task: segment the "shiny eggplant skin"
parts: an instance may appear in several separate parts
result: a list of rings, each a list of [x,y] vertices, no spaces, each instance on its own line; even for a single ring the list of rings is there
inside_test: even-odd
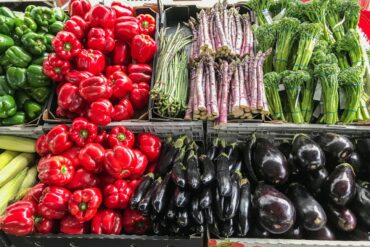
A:
[[[184,145],[183,136],[182,138],[178,138],[176,141],[172,142],[167,145],[166,152],[163,152],[163,155],[161,154],[158,161],[157,169],[157,173],[161,176],[165,176],[167,172],[171,170],[172,168],[173,162],[176,157],[178,153]]]
[[[327,221],[327,217],[325,212],[321,205],[315,199],[315,198],[310,195],[302,185],[296,183],[290,185],[288,189],[288,196],[292,201],[294,205],[301,224],[306,230],[313,231],[317,231],[324,227]]]
[[[345,136],[333,133],[323,133],[314,138],[314,139],[320,146],[325,153],[326,159],[327,164],[334,167],[339,164],[346,161],[350,156],[354,150],[354,146],[352,142]]]
[[[238,232],[238,236],[243,237],[245,237],[248,233],[250,226],[249,222],[249,218],[251,199],[251,195],[250,184],[247,178],[241,180],[240,197],[239,207],[237,219],[238,219]]]
[[[324,185],[328,178],[329,174],[326,168],[323,168],[318,170],[307,172],[306,175],[306,179],[305,181],[307,186],[311,192],[316,193],[320,192],[322,190],[322,186]]]
[[[295,225],[288,231],[282,235],[283,238],[290,239],[303,239],[303,233],[304,231],[302,226],[300,225]]]
[[[171,176],[172,180],[178,187],[185,188],[186,180],[186,169],[184,165],[180,162],[176,162],[172,168]]]
[[[370,145],[370,139],[358,139],[356,142],[356,151],[359,155],[360,156],[360,160],[366,161],[369,155]],[[365,165],[366,163],[362,165],[364,165],[365,166],[360,166],[364,168],[359,171],[362,171],[360,172],[369,176],[370,174],[370,166],[366,165]],[[349,160],[348,163],[352,164]],[[354,167],[355,169],[355,166]],[[356,169],[355,170],[356,172]]]
[[[370,227],[370,183],[366,182],[356,183],[356,188],[357,192],[355,198],[354,196],[353,205],[353,210],[356,214],[357,215],[359,220],[360,220],[364,223],[369,227]]]
[[[249,235],[254,238],[271,238],[271,234],[272,235],[269,231],[266,230],[262,227],[257,224],[255,224],[251,229],[251,230],[248,235]]]
[[[194,221],[198,224],[203,224],[204,220],[203,212],[201,210],[199,204],[199,198],[198,194],[194,194],[192,197],[191,206],[191,215]]]
[[[161,184],[153,195],[152,206],[155,212],[159,213],[163,212],[162,211],[165,207],[169,198],[169,192],[170,187],[171,177],[170,173],[167,173],[167,174],[162,181]]]
[[[325,156],[323,151],[319,145],[308,136],[304,134],[298,134],[293,138],[292,149],[292,153],[294,161],[301,168],[306,171],[310,171],[320,169],[325,166]]]
[[[370,231],[369,227],[363,226],[365,225],[358,224],[356,228],[348,234],[345,234],[345,240],[363,241],[370,241]]]
[[[251,182],[256,183],[259,181],[256,174],[254,170],[253,163],[253,154],[255,145],[256,137],[253,135],[252,135],[243,146],[242,155],[245,171],[243,168],[242,172],[247,175]]]
[[[268,140],[264,138],[257,138],[256,140],[255,147],[253,155],[254,165],[257,173],[266,183],[274,185],[282,185],[288,180],[289,174],[288,164],[286,158],[282,152],[278,149]]]
[[[331,204],[326,205],[326,211],[328,218],[329,222],[338,229],[342,231],[349,232],[353,231],[356,228],[357,224],[357,219],[354,213],[348,208],[342,207],[344,206],[339,206]]]
[[[167,219],[173,220],[174,219],[176,215],[176,211],[175,202],[174,198],[170,198],[170,199],[166,215]]]
[[[235,172],[231,177],[231,183],[232,181],[231,188],[232,186],[231,192],[231,196],[226,198],[225,201],[225,213],[224,215],[226,219],[230,219],[234,218],[237,212],[239,206],[240,196],[240,184],[241,176],[240,172]]]
[[[177,218],[176,222],[180,227],[184,227],[188,226],[189,220],[189,218],[188,213],[186,208],[179,208],[177,211],[177,215],[176,219]]]
[[[317,240],[336,240],[336,237],[334,233],[328,226],[324,226],[323,228],[318,231],[306,231],[306,234],[305,234],[308,239]]]
[[[201,184],[199,167],[198,160],[197,156],[195,155],[193,151],[192,150],[187,160],[187,167],[186,165],[187,171],[187,184],[193,189],[197,189],[199,188]]]
[[[140,183],[136,189],[132,197],[131,196],[130,205],[131,209],[135,209],[137,208],[139,203],[145,194],[151,186],[153,184],[154,178],[153,174],[152,173],[148,173],[150,174],[145,175]]]
[[[296,216],[296,212],[293,204],[284,194],[280,192],[270,185],[261,184],[257,186],[257,187],[254,193],[253,200],[253,206],[256,210],[258,221],[261,226],[268,231],[273,234],[281,234],[287,232],[294,225]]]
[[[216,169],[216,176],[218,184],[218,188],[220,191],[221,196],[225,197],[226,196],[230,196],[231,194],[231,178],[229,170],[229,160],[226,154],[225,153],[221,153],[217,158]]]
[[[209,157],[205,155],[201,155],[199,158],[202,173],[201,178],[203,185],[207,185],[214,181],[216,177],[216,173],[215,168],[213,161]]]
[[[353,172],[353,168],[347,163],[339,164],[330,175],[326,183],[325,189],[326,193],[333,202],[338,205],[346,205],[355,195],[356,190],[355,181],[355,176]]]
[[[220,190],[216,187],[215,189],[214,187],[214,201],[216,205],[215,206],[215,211],[217,216],[219,220],[223,220],[225,219],[224,215],[225,201],[225,197],[221,196],[221,194]]]
[[[179,208],[186,207],[187,207],[191,197],[191,192],[187,189],[183,189],[179,187],[176,186],[174,193],[175,206]]]
[[[209,159],[213,161],[218,155],[219,151],[218,142],[219,144],[219,140],[217,137],[213,142],[213,144],[208,148],[207,153],[208,154],[206,154]]]
[[[359,153],[355,152],[353,152],[347,161],[353,168],[356,175],[357,176],[365,178],[368,174],[369,173],[368,168],[364,163],[362,158]]]
[[[211,187],[204,187],[201,189],[199,203],[200,209],[205,209],[211,207],[212,203],[212,191]]]
[[[154,199],[154,196],[159,188],[160,188],[162,181],[162,180],[163,179],[159,178],[155,180],[153,186],[148,189],[148,190],[142,198],[138,205],[139,212],[140,211],[144,213],[148,213],[153,199]]]
[[[221,233],[222,236],[227,238],[231,237],[234,233],[235,229],[234,231],[234,219],[229,219],[222,222]]]
[[[278,147],[279,150],[283,153],[286,158],[288,162],[289,171],[290,173],[293,177],[299,174],[299,168],[294,161],[294,159],[292,153],[292,145],[290,142],[284,141]]]
[[[212,207],[211,207],[204,209],[204,216],[206,221],[208,225],[212,225],[214,223],[215,219],[215,218]]]

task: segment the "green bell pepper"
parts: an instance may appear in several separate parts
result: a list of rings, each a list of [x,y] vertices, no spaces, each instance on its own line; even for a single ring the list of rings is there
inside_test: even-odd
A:
[[[42,54],[40,55],[42,56],[35,58],[36,59],[32,60],[32,64],[36,65],[40,65],[42,66],[45,59],[48,57],[49,53],[45,52]]]
[[[6,78],[8,82],[8,83],[12,89],[23,89],[27,87],[26,69],[22,68],[14,67],[10,67],[6,72]]]
[[[31,17],[35,20],[38,25],[43,26],[47,26],[55,22],[55,17],[53,12],[52,9],[51,9],[47,7],[41,7],[40,6],[33,8],[31,11]]]
[[[21,111],[17,112],[16,113],[16,114],[10,117],[1,120],[2,125],[7,126],[14,125],[18,125],[25,124],[26,120],[26,117],[24,112],[19,112]]]
[[[53,52],[52,41],[55,36],[50,34],[46,34],[45,36],[46,40],[46,51],[49,52]]]
[[[30,62],[31,62],[32,58],[24,49],[18,46],[13,46],[9,48],[8,48],[5,53],[5,57],[4,58],[11,64],[17,67],[26,68]]]
[[[0,96],[7,95],[13,95],[14,93],[14,91],[10,86],[5,76],[0,76]]]
[[[4,75],[4,70],[2,66],[0,66],[0,75]]]
[[[12,10],[7,7],[3,6],[1,7],[0,8],[0,15],[11,18],[15,18],[15,16]]]
[[[10,37],[6,35],[0,34],[0,53],[3,53],[4,52],[9,48],[14,45],[14,40]]]
[[[21,90],[17,90],[15,93],[15,98],[18,109],[24,109],[24,105],[26,101],[33,100],[30,97],[25,91]]]
[[[24,13],[26,17],[31,17],[31,11],[38,6],[32,5],[28,5],[25,9]]]
[[[0,15],[0,33],[7,35],[11,35],[13,32],[15,25],[15,20],[11,18],[4,16]]]
[[[49,32],[54,35],[56,35],[59,31],[63,30],[64,24],[64,23],[60,21],[57,21],[55,22],[49,26]]]
[[[60,21],[61,22],[65,21],[66,15],[66,14],[62,9],[58,7],[55,7],[51,10],[53,10],[53,13],[56,21]]]
[[[37,25],[35,21],[32,18],[28,17],[24,17],[23,19],[19,18],[16,18],[15,21],[15,32],[18,37],[21,37],[25,34],[31,31],[34,32],[38,31],[37,30]]]
[[[7,69],[12,66],[9,61],[7,57],[5,55],[4,53],[4,55],[0,57],[0,64],[5,72],[6,72]]]
[[[31,88],[28,90],[28,94],[35,100],[40,103],[44,103],[48,96],[50,92],[50,88],[48,87],[38,87],[36,88]]]
[[[34,119],[40,115],[42,110],[42,106],[38,103],[32,100],[27,100],[24,104],[24,110],[29,119]]]
[[[17,106],[14,98],[10,95],[3,95],[5,96],[0,96],[0,118],[7,118],[12,116],[16,114],[17,110]]]
[[[21,41],[23,45],[31,54],[36,55],[40,55],[44,52],[46,51],[46,47],[45,42],[46,44],[46,39],[44,36],[44,35],[33,32],[29,32],[22,36],[22,37]]]
[[[40,65],[35,65],[33,64],[28,67],[26,72],[27,78],[28,86],[33,87],[40,87],[49,86],[50,84],[50,79],[46,76],[44,75],[43,71],[43,67]]]

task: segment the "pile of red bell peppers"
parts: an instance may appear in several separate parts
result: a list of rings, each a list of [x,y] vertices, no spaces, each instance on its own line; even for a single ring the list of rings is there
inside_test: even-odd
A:
[[[147,14],[141,14],[135,17],[135,10],[131,7],[119,2],[113,2],[110,7],[102,5],[91,6],[87,0],[72,0],[69,7],[70,19],[65,24],[63,30],[58,33],[51,43],[55,52],[50,54],[43,64],[43,70],[46,75],[57,82],[57,106],[56,115],[59,117],[72,119],[79,116],[88,118],[92,122],[99,125],[106,125],[113,121],[120,121],[133,118],[135,110],[145,109],[148,104],[152,69],[150,65],[157,48],[156,42],[151,38],[154,34],[156,25],[155,18]]]
[[[53,128],[46,134],[40,137],[36,143],[36,150],[41,157],[37,167],[40,183],[30,189],[23,199],[9,206],[0,221],[0,228],[8,234],[19,235],[28,235],[34,233],[48,233],[83,234],[87,233],[98,234],[118,234],[122,233],[135,234],[144,234],[151,230],[151,220],[138,211],[132,210],[128,207],[132,195],[143,176],[152,176],[155,165],[161,151],[161,142],[158,137],[150,133],[142,133],[137,136],[123,126],[113,127],[109,133],[103,130],[99,131],[96,125],[83,118],[76,118],[71,126],[59,125]]]

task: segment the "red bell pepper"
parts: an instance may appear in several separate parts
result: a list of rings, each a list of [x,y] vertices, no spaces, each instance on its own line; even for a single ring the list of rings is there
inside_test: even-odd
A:
[[[112,117],[113,120],[116,121],[120,121],[129,119],[133,118],[134,114],[133,106],[129,100],[125,98],[124,98],[120,100],[119,104],[115,105],[114,108],[114,113]]]
[[[121,16],[123,17],[119,17],[116,21],[115,30],[115,37],[120,40],[126,42],[131,42],[131,41],[134,37],[140,33],[139,24],[136,18],[135,17],[125,16]]]
[[[128,206],[132,195],[134,191],[133,190],[129,185],[127,181],[119,179],[120,180],[116,180],[113,184],[110,184],[104,187],[103,191],[104,199],[104,203],[105,207],[112,209],[126,209]]]
[[[92,221],[91,226],[91,232],[94,234],[110,234],[119,235],[122,230],[121,214],[118,211],[109,209],[100,209],[96,214]]]
[[[152,67],[150,65],[146,64],[130,64],[128,67],[127,72],[131,80],[135,83],[145,82],[149,84],[151,80],[152,71]]]
[[[55,221],[53,220],[47,219],[41,216],[38,216],[34,218],[35,229],[37,233],[47,234],[49,233],[53,233],[54,231],[55,225]]]
[[[80,147],[76,147],[76,146],[68,149],[68,150],[61,154],[63,156],[69,159],[72,163],[72,164],[75,168],[75,169],[79,167],[80,165],[80,161],[78,157],[81,149]]]
[[[98,75],[104,71],[105,67],[106,61],[105,57],[103,53],[99,51],[90,49],[88,50],[82,49],[80,53],[76,56],[76,61],[77,69],[79,70],[86,71],[90,72],[95,75]]]
[[[101,99],[96,101],[91,104],[87,114],[90,121],[96,124],[104,126],[110,123],[111,121],[111,116],[113,115],[114,111],[114,110],[113,106],[109,100],[103,99]]]
[[[48,154],[49,152],[48,144],[47,141],[46,134],[40,136],[36,141],[35,147],[36,145],[36,151],[40,156],[44,156]]]
[[[89,49],[93,49],[101,51],[103,53],[107,53],[111,52],[114,48],[115,47],[115,43],[113,35],[111,30],[100,28],[91,28],[88,34],[87,43],[87,45]]]
[[[131,148],[134,146],[135,142],[135,137],[134,133],[128,130],[123,126],[115,126],[117,127],[113,127],[110,133],[109,137],[108,141],[109,140],[110,147],[113,148],[118,145],[126,147]]]
[[[91,7],[91,5],[89,1],[87,0],[71,0],[69,4],[69,11],[68,11],[70,16],[76,16],[84,17],[86,13],[87,13],[90,11]]]
[[[152,224],[149,218],[145,216],[141,212],[136,210],[126,209],[123,214],[122,220],[122,224],[123,228],[126,233],[131,234],[142,235],[146,233],[151,229],[152,225]]]
[[[57,106],[56,112],[56,116],[60,118],[74,119],[75,118],[81,115],[83,114],[79,114],[75,112],[72,112],[62,108],[63,107]]]
[[[70,190],[79,190],[88,188],[92,187],[96,187],[99,186],[100,181],[98,177],[94,174],[82,168],[81,168],[76,171],[74,176],[71,182],[66,185],[65,187]]]
[[[135,12],[134,8],[132,6],[125,4],[124,4],[121,2],[115,1],[111,3],[111,8],[116,12],[116,16],[117,18],[123,16],[134,16]]]
[[[104,160],[105,150],[100,144],[96,143],[90,143],[80,150],[79,157],[80,163],[84,169],[85,168],[88,172],[89,171],[96,173],[100,173],[101,172],[103,168],[103,164]]]
[[[81,96],[87,101],[89,102],[93,102],[99,99],[109,99],[112,95],[113,90],[107,79],[103,76],[95,76],[84,80],[80,83],[80,87],[79,91]]]
[[[83,71],[71,70],[65,74],[65,82],[70,83],[78,87],[79,86],[81,81],[83,80],[94,76],[93,74],[87,71]]]
[[[156,43],[149,35],[141,34],[137,35],[132,39],[131,44],[131,57],[139,63],[149,63],[153,58],[156,52],[157,47]]]
[[[112,74],[119,71],[120,72],[121,72],[125,73],[126,71],[126,67],[122,65],[114,65],[112,66],[107,66],[105,70],[105,74],[108,79]]]
[[[149,165],[148,165],[146,170],[145,173],[154,173],[156,171],[157,167],[157,162],[150,162]]]
[[[60,58],[64,59],[69,60],[77,55],[81,50],[82,46],[80,42],[73,33],[65,31],[61,31],[53,38],[52,42],[52,46],[55,52]]]
[[[102,196],[101,192],[99,188],[94,187],[76,191],[71,195],[70,200],[68,206],[70,214],[74,216],[78,220],[82,222],[86,222],[92,219],[95,215],[102,202]]]
[[[148,35],[153,36],[156,26],[156,22],[154,17],[148,14],[141,14],[136,17],[137,18],[139,22],[140,34],[144,34]]]
[[[23,236],[31,234],[34,232],[34,222],[33,217],[36,211],[36,205],[31,201],[26,201],[23,200],[16,202],[7,207],[5,214],[2,217],[0,221],[0,227],[5,233],[18,236]]]
[[[61,58],[60,58],[55,54],[57,53],[50,53],[43,63],[43,73],[50,78],[55,81],[62,81],[64,77],[65,74],[69,71],[70,67],[70,62]]]
[[[57,220],[61,219],[65,216],[68,209],[68,203],[71,195],[70,191],[62,187],[54,186],[50,186],[45,188],[39,202],[38,207],[38,213],[42,216],[48,219],[57,219]]]
[[[71,126],[69,130],[69,135],[71,140],[76,144],[81,147],[85,146],[88,143],[93,143],[97,135],[98,129],[97,125],[90,123],[87,119],[83,118],[77,118],[75,119],[74,119]]]
[[[101,187],[104,188],[106,186],[110,184],[113,184],[117,179],[106,173],[103,173],[101,176]]]
[[[161,141],[158,137],[150,133],[140,133],[137,139],[138,146],[141,151],[145,154],[150,162],[156,161],[159,157],[161,150],[161,145],[162,147]]]
[[[116,72],[110,76],[109,79],[110,84],[113,89],[113,96],[117,98],[121,98],[126,96],[130,93],[133,88],[133,85],[131,79],[123,72]]]
[[[142,181],[142,177],[137,179],[132,180],[129,182],[129,186],[131,187],[134,192],[138,186],[141,182]]]
[[[64,186],[72,180],[74,173],[74,167],[69,159],[65,157],[61,156],[51,156],[51,157],[43,159],[39,163],[37,167],[38,172],[38,176],[41,182],[50,185]]]
[[[105,159],[104,166],[106,172],[112,176],[119,179],[122,178],[126,178],[130,176],[131,175],[131,171],[137,164],[137,160],[136,156],[133,151],[129,148],[122,146],[118,145],[120,146],[115,146],[112,150],[108,150],[105,155]]]
[[[54,154],[61,154],[72,146],[72,142],[69,139],[68,128],[65,124],[61,124],[52,128],[48,133],[46,139],[47,137],[47,141],[49,148],[49,150]]]
[[[131,174],[130,179],[136,179],[141,177],[144,173],[148,164],[148,160],[146,156],[139,150],[135,150],[137,149],[133,150],[137,158],[137,165],[131,170]]]
[[[82,222],[76,219],[74,216],[70,215],[67,215],[61,220],[60,225],[60,232],[66,234],[84,234],[88,233],[89,229],[89,226],[87,222]]]
[[[109,134],[104,130],[100,130],[95,140],[95,142],[100,144],[104,147],[108,147],[108,140]]]
[[[131,58],[130,49],[129,45],[125,42],[118,40],[117,40],[115,44],[115,45],[112,56],[112,64],[117,65],[125,65],[127,66],[130,62]]]
[[[34,203],[38,204],[44,189],[48,186],[47,185],[43,183],[39,183],[37,184],[28,190],[26,194],[23,198],[23,200],[30,201],[34,202]]]
[[[82,17],[75,15],[77,16],[72,16],[64,25],[64,26],[63,30],[74,34],[77,39],[80,40],[84,39],[85,35],[85,34],[87,31],[88,26],[84,19]]]
[[[134,88],[131,92],[130,95],[130,100],[134,108],[138,110],[148,107],[149,98],[150,94],[150,88],[149,84],[145,83],[146,82],[143,82],[139,83],[133,84]]]
[[[64,83],[60,89],[58,96],[57,102],[60,107],[65,110],[78,113],[82,111],[85,107],[85,101],[80,95],[78,87],[70,83]]]
[[[89,15],[90,26],[93,27],[101,27],[109,29],[113,29],[116,21],[116,13],[109,7],[99,4],[93,7],[90,12]]]

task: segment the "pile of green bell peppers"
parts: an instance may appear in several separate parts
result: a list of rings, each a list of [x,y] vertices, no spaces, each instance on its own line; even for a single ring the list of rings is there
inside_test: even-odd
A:
[[[47,57],[49,52],[53,51],[51,42],[53,38],[62,28],[69,17],[61,8],[52,8],[41,6],[29,5],[23,13],[13,11],[6,7],[0,7],[0,124],[5,125],[16,125],[23,124],[40,116],[43,105],[47,99],[50,92],[51,82],[49,78],[43,74],[42,63]]]

